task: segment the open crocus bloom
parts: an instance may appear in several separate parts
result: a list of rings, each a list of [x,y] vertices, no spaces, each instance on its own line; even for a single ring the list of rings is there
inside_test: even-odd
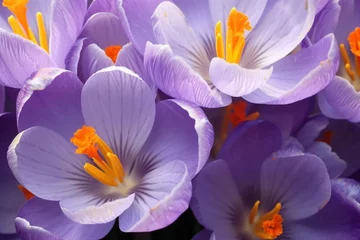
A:
[[[146,69],[150,72],[157,87],[167,94],[175,98],[187,100],[201,106],[210,108],[225,106],[231,103],[231,97],[242,97],[251,102],[257,103],[280,104],[291,103],[315,94],[327,85],[336,71],[338,63],[338,52],[333,35],[326,36],[317,44],[307,49],[303,49],[296,53],[290,54],[304,38],[312,26],[316,11],[314,1],[274,1],[258,0],[254,1],[236,0],[200,0],[195,3],[191,0],[175,0],[171,2],[153,1],[142,6],[142,1],[136,0],[132,1],[124,0],[122,4],[128,21],[128,29],[131,39],[140,50],[145,49],[144,58]],[[143,47],[144,38],[152,42]],[[145,37],[150,32],[154,32],[152,37]],[[141,5],[142,10],[137,9]]]
[[[219,154],[219,159],[208,163],[194,180],[194,190],[192,204],[192,208],[198,221],[209,230],[213,232],[212,239],[296,239],[296,232],[289,230],[293,224],[315,214],[326,205],[330,198],[331,192],[331,183],[324,164],[317,156],[305,154],[295,156],[280,154],[272,154],[281,147],[281,134],[279,129],[270,123],[259,121],[244,122],[226,141]]]
[[[176,100],[164,101],[155,104],[155,94],[145,82],[128,69],[121,67],[109,67],[94,74],[83,84],[73,73],[59,69],[44,69],[29,80],[19,94],[18,111],[18,121],[19,129],[26,129],[16,137],[9,148],[8,158],[10,166],[22,185],[38,197],[47,200],[59,202],[62,211],[72,220],[84,224],[110,223],[119,216],[119,223],[121,231],[150,231],[164,227],[173,222],[188,206],[191,195],[191,180],[202,168],[208,158],[213,141],[213,129],[201,109]]]
[[[341,61],[338,73],[326,88],[318,94],[318,100],[321,111],[328,117],[336,119],[345,119],[354,122],[360,122],[360,93],[358,92],[360,89],[360,53],[359,49],[360,33],[360,18],[358,13],[360,9],[360,5],[359,1],[353,0],[344,0],[336,1],[330,0],[324,8],[320,12],[316,18],[313,28],[309,34],[310,40],[314,43],[330,32],[335,32],[335,36],[340,46]]]

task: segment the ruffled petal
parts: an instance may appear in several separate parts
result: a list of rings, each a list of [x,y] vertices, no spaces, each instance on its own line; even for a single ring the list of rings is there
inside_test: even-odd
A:
[[[334,181],[332,181],[332,186],[335,191],[341,194],[346,197],[353,199],[358,203],[360,204],[360,183],[357,181],[353,179],[346,178],[342,178]],[[358,205],[359,207],[360,209],[360,205]]]
[[[193,185],[194,183],[193,198],[199,203],[191,208],[195,207],[199,208],[193,212],[201,215],[199,216],[195,215],[207,224],[205,225],[214,232],[218,239],[232,239],[236,237],[238,232],[237,227],[242,225],[243,221],[247,221],[247,218],[241,219],[243,209],[242,200],[239,194],[236,184],[226,163],[222,160],[218,160],[209,162],[194,180]]]
[[[360,122],[360,93],[355,90],[355,89],[349,81],[339,76],[335,76],[334,78],[325,89],[318,94],[318,102],[320,109],[324,115],[330,118],[337,119],[344,119],[348,120],[352,122]]]
[[[70,0],[58,0],[53,2],[52,6],[50,31],[49,46],[49,50],[51,58],[55,61],[58,67],[63,68],[65,67],[65,61],[66,57],[75,43],[82,29],[87,8],[87,0],[80,0],[76,1]]]
[[[21,208],[15,221],[17,232],[23,239],[38,239],[45,235],[43,239],[50,239],[48,238],[50,234],[52,239],[82,239],[95,240],[103,238],[111,229],[114,223],[113,221],[106,224],[101,224],[93,225],[87,224],[85,225],[74,222],[67,218],[61,210],[58,202],[48,201],[35,197],[25,203],[23,207]],[[39,238],[34,238],[36,236]]]
[[[210,82],[207,82],[182,59],[173,55],[173,53],[169,46],[159,45],[155,45],[147,43],[144,59],[145,67],[151,79],[159,89],[168,95],[177,99],[188,101],[197,105],[204,107],[215,108],[229,105],[231,102],[231,97],[221,93],[213,86],[210,87]]]
[[[183,161],[186,164],[189,177],[192,178],[200,171],[208,159],[214,140],[214,136],[213,129],[205,114],[200,108],[178,100],[165,100],[157,104],[156,119],[152,130],[147,141],[144,146],[136,161],[137,167],[144,168],[160,166],[174,159]]]
[[[192,189],[191,180],[189,177],[186,166],[182,161],[173,161],[154,168],[143,176],[141,183],[137,186],[135,191],[136,197],[133,205],[119,217],[119,225],[121,230],[125,232],[147,232],[166,227],[172,223],[188,208]]]
[[[330,198],[331,194],[331,186],[330,179],[323,161],[314,155],[306,155],[283,158],[268,159],[261,167],[261,202],[265,203],[267,211],[271,210],[278,203],[283,204],[280,213],[285,221],[302,219],[313,215],[326,205]]]
[[[244,68],[237,64],[232,64],[227,62],[223,59],[219,58],[214,58],[211,62],[210,68],[209,72],[211,80],[215,87],[225,94],[235,97],[240,97],[244,95],[249,94],[256,90],[264,84],[270,78],[272,74],[273,68],[265,69],[248,69]]]
[[[132,162],[142,147],[149,135],[155,119],[155,96],[147,84],[129,69],[122,67],[109,67],[94,74],[89,78],[84,87],[82,94],[82,109],[86,124],[95,128],[98,134],[111,148],[114,152],[121,160],[125,168],[130,168]]]
[[[62,69],[52,68],[46,68],[39,71],[29,79],[19,93],[17,104],[17,116],[19,132],[34,126],[41,126],[53,130],[68,140],[73,136],[74,132],[84,124],[84,120],[81,111],[81,93],[83,85],[76,75],[71,72]]]
[[[282,0],[278,1],[269,1],[260,20],[255,28],[251,31],[246,40],[246,44],[243,55],[241,65],[252,68],[262,68],[270,65],[288,55],[305,37],[312,25],[315,17],[316,10],[312,1],[302,0]],[[279,13],[281,13],[281,17],[279,17]]]
[[[41,48],[30,41],[23,38],[17,35],[10,33],[3,31],[5,30],[0,29],[0,49],[2,49],[0,52],[0,67],[1,71],[0,80],[0,84],[10,87],[15,88],[21,88],[26,80],[31,76],[31,74],[41,68],[48,67],[52,67],[56,64],[51,60],[49,55]]]
[[[248,95],[244,96],[245,99],[254,103],[279,104],[289,104],[306,98],[314,95],[327,86],[333,78],[337,70],[339,63],[339,52],[336,40],[332,34],[325,37],[314,45],[308,48],[301,50],[295,54],[291,54],[279,61],[273,65],[274,70],[271,78],[262,85],[259,89]]]

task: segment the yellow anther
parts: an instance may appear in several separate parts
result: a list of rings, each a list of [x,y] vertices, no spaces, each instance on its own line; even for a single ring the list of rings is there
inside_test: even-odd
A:
[[[45,26],[45,21],[44,23],[43,15],[39,12],[37,12],[36,17],[37,21],[37,25],[39,33],[39,37],[40,47],[44,49],[47,52],[49,52],[48,42],[47,38],[47,34]]]

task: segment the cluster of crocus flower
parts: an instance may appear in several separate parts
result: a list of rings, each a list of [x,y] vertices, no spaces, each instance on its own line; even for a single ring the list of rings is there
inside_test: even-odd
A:
[[[193,240],[303,240],[360,240],[360,117],[360,2],[355,0],[63,0],[2,0],[0,7],[0,189],[3,194],[0,200],[0,239],[57,240],[103,239],[114,228],[130,233],[155,231],[172,225],[187,209],[191,209],[202,230],[193,234]]]

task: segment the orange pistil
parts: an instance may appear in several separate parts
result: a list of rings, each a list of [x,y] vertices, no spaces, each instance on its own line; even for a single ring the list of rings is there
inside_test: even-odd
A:
[[[242,54],[246,43],[245,38],[245,30],[250,31],[252,27],[247,16],[243,13],[236,10],[236,8],[232,8],[229,14],[227,23],[226,36],[226,42],[224,46],[224,38],[222,30],[222,21],[217,22],[215,28],[216,50],[217,56],[224,59],[230,63],[240,63]]]
[[[272,220],[267,220],[262,223],[263,230],[270,236],[275,239],[276,238],[282,234],[283,234],[283,230],[282,225],[283,219],[281,215],[280,214],[276,214],[273,218]]]
[[[82,154],[86,155],[94,161],[95,165],[89,163],[85,163],[84,169],[87,173],[100,182],[106,185],[111,186],[116,186],[124,181],[125,173],[124,169],[119,158],[115,155],[111,149],[96,133],[95,128],[88,126],[84,126],[77,130],[74,135],[70,140],[77,148],[75,152],[78,154]]]
[[[317,140],[317,141],[327,143],[329,146],[331,142],[334,134],[334,132],[329,130],[325,130],[327,131],[324,131],[321,135]]]
[[[340,54],[342,58],[345,70],[350,79],[352,84],[354,84],[356,77],[360,77],[360,28],[356,27],[353,32],[351,32],[348,36],[348,40],[350,48],[350,50],[354,57],[354,64],[352,64],[351,59],[346,48],[344,44],[340,44]]]
[[[33,198],[34,197],[36,196],[33,194],[24,187],[22,185],[18,185],[18,187],[22,192],[24,195],[26,200],[29,200]]]
[[[3,0],[2,5],[7,8],[13,15],[9,16],[8,21],[9,24],[15,34],[19,35],[24,38],[29,40],[43,48],[45,51],[49,52],[47,35],[46,32],[45,24],[42,13],[38,12],[36,13],[36,17],[38,30],[39,40],[39,44],[28,22],[27,17],[27,4],[29,0]]]
[[[115,63],[119,52],[122,48],[121,46],[117,45],[111,45],[113,46],[109,46],[105,48],[105,51],[104,49],[106,55]]]

